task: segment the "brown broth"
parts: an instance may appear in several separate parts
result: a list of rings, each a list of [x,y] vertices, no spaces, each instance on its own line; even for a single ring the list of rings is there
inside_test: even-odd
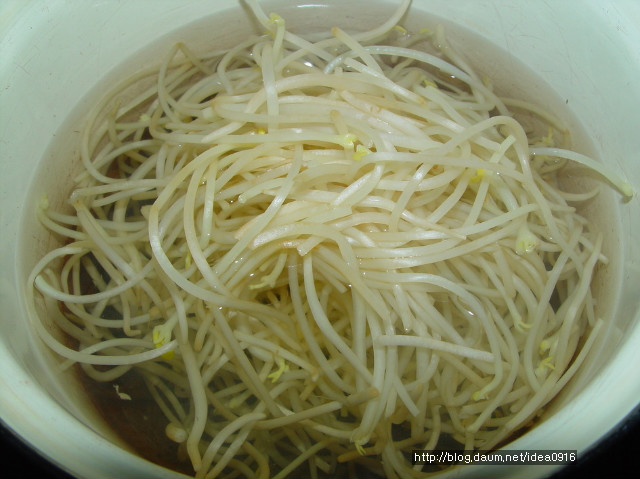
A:
[[[141,375],[135,368],[129,371],[115,381],[99,382],[90,378],[78,368],[78,375],[86,393],[99,413],[120,437],[124,441],[132,447],[133,451],[143,458],[167,468],[189,475],[193,475],[193,469],[185,454],[179,454],[180,445],[172,441],[166,436],[164,415],[155,401],[151,396]],[[127,394],[131,399],[122,399],[117,392]]]

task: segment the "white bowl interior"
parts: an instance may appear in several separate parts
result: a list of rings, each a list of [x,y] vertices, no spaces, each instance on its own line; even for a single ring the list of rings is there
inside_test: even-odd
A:
[[[5,168],[0,191],[2,235],[0,289],[2,312],[0,320],[0,416],[5,424],[50,459],[80,477],[114,477],[138,473],[150,477],[169,477],[175,474],[138,458],[94,411],[72,375],[58,375],[51,355],[33,335],[22,302],[28,272],[54,240],[35,222],[34,207],[45,192],[53,207],[63,205],[73,176],[78,129],[84,113],[106,85],[140,65],[156,63],[169,46],[179,39],[198,48],[231,46],[252,27],[245,12],[239,11],[234,0],[215,2],[196,0],[189,2],[165,1],[159,3],[131,2],[116,5],[109,2],[58,3],[46,6],[32,2],[16,2],[0,7],[0,18],[11,18],[0,25],[0,49],[5,57],[0,67],[0,143]],[[543,3],[500,0],[449,2],[445,0],[413,1],[412,13],[404,24],[419,28],[424,20],[445,22],[450,38],[476,68],[496,79],[497,90],[532,99],[562,116],[573,131],[576,147],[612,165],[640,190],[640,163],[635,157],[640,148],[636,113],[640,107],[640,47],[640,7],[632,2],[621,2],[609,10],[595,0]],[[640,282],[640,248],[635,240],[640,234],[640,209],[637,196],[625,203],[613,192],[590,215],[609,234],[605,251],[611,263],[599,273],[600,313],[610,324],[579,374],[553,404],[541,424],[512,444],[508,448],[586,450],[610,430],[639,402],[640,382],[632,367],[640,361],[640,299],[637,293]],[[392,4],[349,1],[328,0],[294,7],[274,6],[286,20],[304,32],[323,26],[373,25],[394,8]],[[514,475],[514,470],[502,466],[493,470],[468,467],[464,474]],[[552,468],[518,469],[515,474],[528,477],[546,475]]]

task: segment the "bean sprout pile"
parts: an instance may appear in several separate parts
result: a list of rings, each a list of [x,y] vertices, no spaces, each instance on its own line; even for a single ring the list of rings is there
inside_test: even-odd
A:
[[[63,358],[64,368],[80,362],[85,373],[97,381],[113,381],[135,368],[164,415],[167,436],[187,455],[196,477],[354,476],[366,470],[391,478],[423,477],[429,473],[410,459],[411,450],[433,450],[455,440],[464,450],[495,448],[532,421],[575,373],[603,325],[589,287],[596,265],[607,261],[601,251],[603,239],[576,210],[576,205],[597,195],[598,189],[577,193],[563,192],[558,183],[567,162],[593,169],[629,196],[630,188],[594,161],[559,144],[564,128],[550,115],[520,100],[497,97],[489,81],[475,73],[448,43],[441,28],[409,33],[399,24],[410,3],[404,0],[391,17],[372,30],[350,33],[338,27],[313,41],[291,32],[282,17],[264,12],[256,0],[246,2],[266,33],[249,37],[230,49],[199,54],[178,43],[158,68],[143,70],[112,88],[88,117],[79,149],[82,167],[68,201],[72,213],[51,208],[45,196],[38,206],[38,218],[62,243],[40,260],[30,276],[29,307],[43,341]],[[59,340],[45,325],[46,317],[77,345]],[[516,118],[523,113],[545,127],[529,129]]]

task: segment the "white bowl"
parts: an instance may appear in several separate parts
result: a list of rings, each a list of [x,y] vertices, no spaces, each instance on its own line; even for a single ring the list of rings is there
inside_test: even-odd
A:
[[[65,129],[86,106],[82,99],[95,96],[97,86],[141,62],[153,62],[167,46],[179,39],[200,43],[219,34],[230,46],[247,27],[246,16],[231,15],[221,25],[215,15],[238,6],[236,0],[171,0],[123,2],[32,2],[16,0],[0,4],[0,160],[3,164],[0,193],[0,306],[0,417],[5,426],[46,458],[77,477],[105,478],[126,477],[176,477],[176,474],[139,458],[94,414],[72,382],[54,381],[46,361],[47,354],[33,336],[24,311],[23,295],[26,275],[46,242],[35,223],[32,208],[39,192],[57,184],[66,185],[71,173],[48,160],[73,150],[74,131]],[[640,191],[639,130],[640,97],[640,3],[632,0],[611,2],[592,0],[545,2],[414,0],[412,9],[430,12],[449,24],[451,36],[472,59],[498,75],[515,93],[539,97],[544,106],[566,112],[561,115],[578,130],[577,141],[589,152],[623,173]],[[632,411],[640,400],[640,378],[635,370],[640,361],[640,246],[640,210],[637,196],[625,203],[612,196],[601,219],[620,235],[610,239],[609,252],[613,264],[605,285],[609,327],[599,346],[541,424],[511,444],[510,449],[576,449],[580,454],[596,444]],[[360,0],[324,0],[287,8],[285,18],[308,29],[324,22],[348,27],[357,22],[375,23],[394,7],[390,3],[381,6]],[[465,476],[543,477],[556,467],[470,467],[458,472]],[[520,61],[536,76],[532,78],[517,66]],[[494,57],[500,49],[509,53],[510,57]],[[222,27],[213,35],[209,21]],[[497,46],[484,50],[484,41]]]

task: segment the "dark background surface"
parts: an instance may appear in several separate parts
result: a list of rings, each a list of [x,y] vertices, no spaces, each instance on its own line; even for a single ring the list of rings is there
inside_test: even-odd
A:
[[[629,417],[624,423],[610,434],[593,450],[582,455],[576,463],[567,467],[548,479],[568,479],[594,477],[611,478],[628,478],[636,475],[631,472],[638,469],[640,461],[640,406]],[[53,466],[26,446],[4,427],[0,424],[0,457],[2,461],[2,478],[22,478],[32,476],[39,479],[74,479],[70,475]]]

